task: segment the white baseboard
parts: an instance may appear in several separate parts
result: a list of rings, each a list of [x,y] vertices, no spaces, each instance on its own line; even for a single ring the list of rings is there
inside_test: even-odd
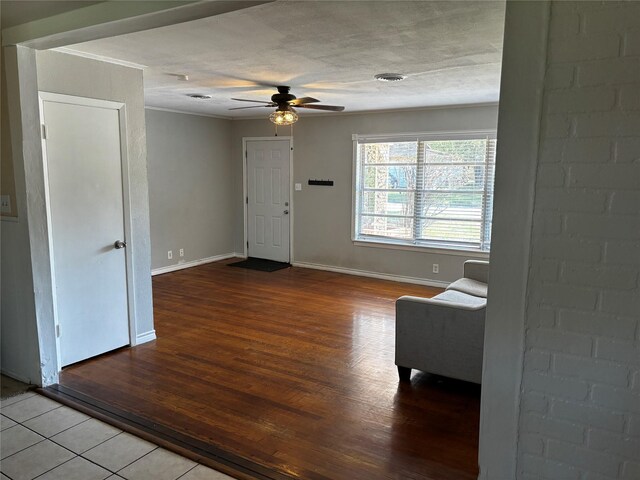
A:
[[[13,379],[29,385],[31,383],[30,379],[27,378],[13,372],[9,370],[2,368],[0,371],[2,374]]]
[[[137,335],[136,338],[136,345],[140,345],[154,340],[156,339],[156,335],[155,330],[150,330],[152,331],[145,332]]]
[[[202,259],[191,261],[154,269],[151,270],[151,275],[153,276],[171,272],[201,265],[218,261],[241,256],[243,255],[235,252],[225,254],[218,255]]]
[[[451,282],[440,281],[392,274],[388,274],[368,271],[355,269],[302,262],[292,262],[293,267],[298,267],[329,271],[339,273],[374,278],[399,282],[416,284],[441,288],[446,288]]]

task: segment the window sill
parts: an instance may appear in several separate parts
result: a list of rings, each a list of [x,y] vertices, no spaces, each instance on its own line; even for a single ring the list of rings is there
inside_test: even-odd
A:
[[[429,253],[443,255],[461,256],[488,259],[490,256],[490,252],[485,252],[474,249],[466,249],[462,247],[447,247],[423,246],[403,244],[401,243],[382,242],[367,240],[356,239],[352,241],[355,246],[379,248],[398,250],[417,251],[425,253]]]

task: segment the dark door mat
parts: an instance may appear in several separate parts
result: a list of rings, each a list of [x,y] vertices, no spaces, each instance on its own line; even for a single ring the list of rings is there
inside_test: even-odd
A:
[[[271,272],[287,268],[291,266],[289,263],[283,262],[278,262],[269,260],[250,257],[245,260],[228,264],[230,266],[238,267],[266,272]]]

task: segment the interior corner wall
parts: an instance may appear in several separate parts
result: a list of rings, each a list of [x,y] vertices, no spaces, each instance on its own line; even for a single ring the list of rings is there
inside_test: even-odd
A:
[[[480,480],[521,478],[516,476],[519,435],[520,393],[522,373],[528,278],[529,273],[536,170],[538,161],[539,129],[542,106],[542,87],[545,73],[549,2],[525,2],[507,1],[498,127],[491,266],[491,272],[485,328],[479,451]]]
[[[38,88],[41,91],[120,102],[126,104],[127,126],[127,142],[130,194],[131,221],[132,225],[131,236],[127,240],[133,251],[133,277],[135,297],[136,334],[138,338],[152,338],[154,333],[151,283],[148,184],[147,175],[146,142],[143,83],[142,70],[135,69],[52,51],[37,51],[36,56],[37,66]],[[132,343],[137,343],[137,339],[132,339]]]
[[[0,93],[2,97],[1,106],[1,146],[2,152],[0,158],[0,193],[4,196],[8,196],[10,204],[8,209],[3,209],[0,213],[0,218],[5,217],[17,218],[17,205],[15,179],[13,164],[12,149],[10,138],[11,132],[8,110],[6,72],[4,56],[0,54],[1,62],[1,82]]]
[[[294,147],[292,181],[302,184],[302,191],[295,191],[292,201],[294,233],[293,249],[295,262],[350,269],[447,283],[461,277],[465,259],[480,257],[473,253],[463,256],[428,252],[359,246],[354,245],[351,238],[352,204],[353,134],[389,134],[417,132],[475,130],[495,129],[497,124],[497,105],[439,108],[378,113],[304,116],[293,126]],[[232,155],[234,163],[235,203],[235,250],[243,252],[242,137],[274,137],[274,125],[265,119],[249,120],[234,120],[232,127]],[[308,179],[333,179],[334,187],[308,186]],[[432,263],[439,263],[439,275],[432,273]],[[289,135],[289,128],[280,127],[280,135]]]
[[[16,219],[1,219],[0,224],[0,298],[0,362],[2,373],[26,383],[41,384],[40,357],[33,282],[25,180],[25,172],[23,159],[21,109],[18,64],[18,49],[14,47],[3,48],[2,61],[6,66],[6,89],[2,88],[2,156],[11,154],[12,158],[2,158],[3,162],[12,163],[15,182],[15,201],[14,210],[17,215]],[[14,148],[6,148],[4,144],[11,144]],[[6,126],[11,123],[10,135]]]
[[[147,109],[146,114],[152,270],[183,264],[196,264],[203,260],[233,255],[234,249],[235,200],[233,186],[233,172],[231,152],[231,120]],[[184,249],[184,257],[179,256],[179,249]],[[168,260],[168,251],[172,251],[173,258]]]

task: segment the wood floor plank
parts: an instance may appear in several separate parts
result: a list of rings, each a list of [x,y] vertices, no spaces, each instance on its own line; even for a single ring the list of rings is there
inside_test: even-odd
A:
[[[434,296],[439,289],[294,267],[269,273],[227,267],[228,260],[154,277],[154,315],[158,340],[137,347],[124,349],[63,369],[60,382],[63,386],[272,469],[299,479],[371,480],[376,479],[473,479],[478,475],[477,460],[480,386],[415,373],[410,384],[399,383],[394,362],[394,301],[401,295]]]

